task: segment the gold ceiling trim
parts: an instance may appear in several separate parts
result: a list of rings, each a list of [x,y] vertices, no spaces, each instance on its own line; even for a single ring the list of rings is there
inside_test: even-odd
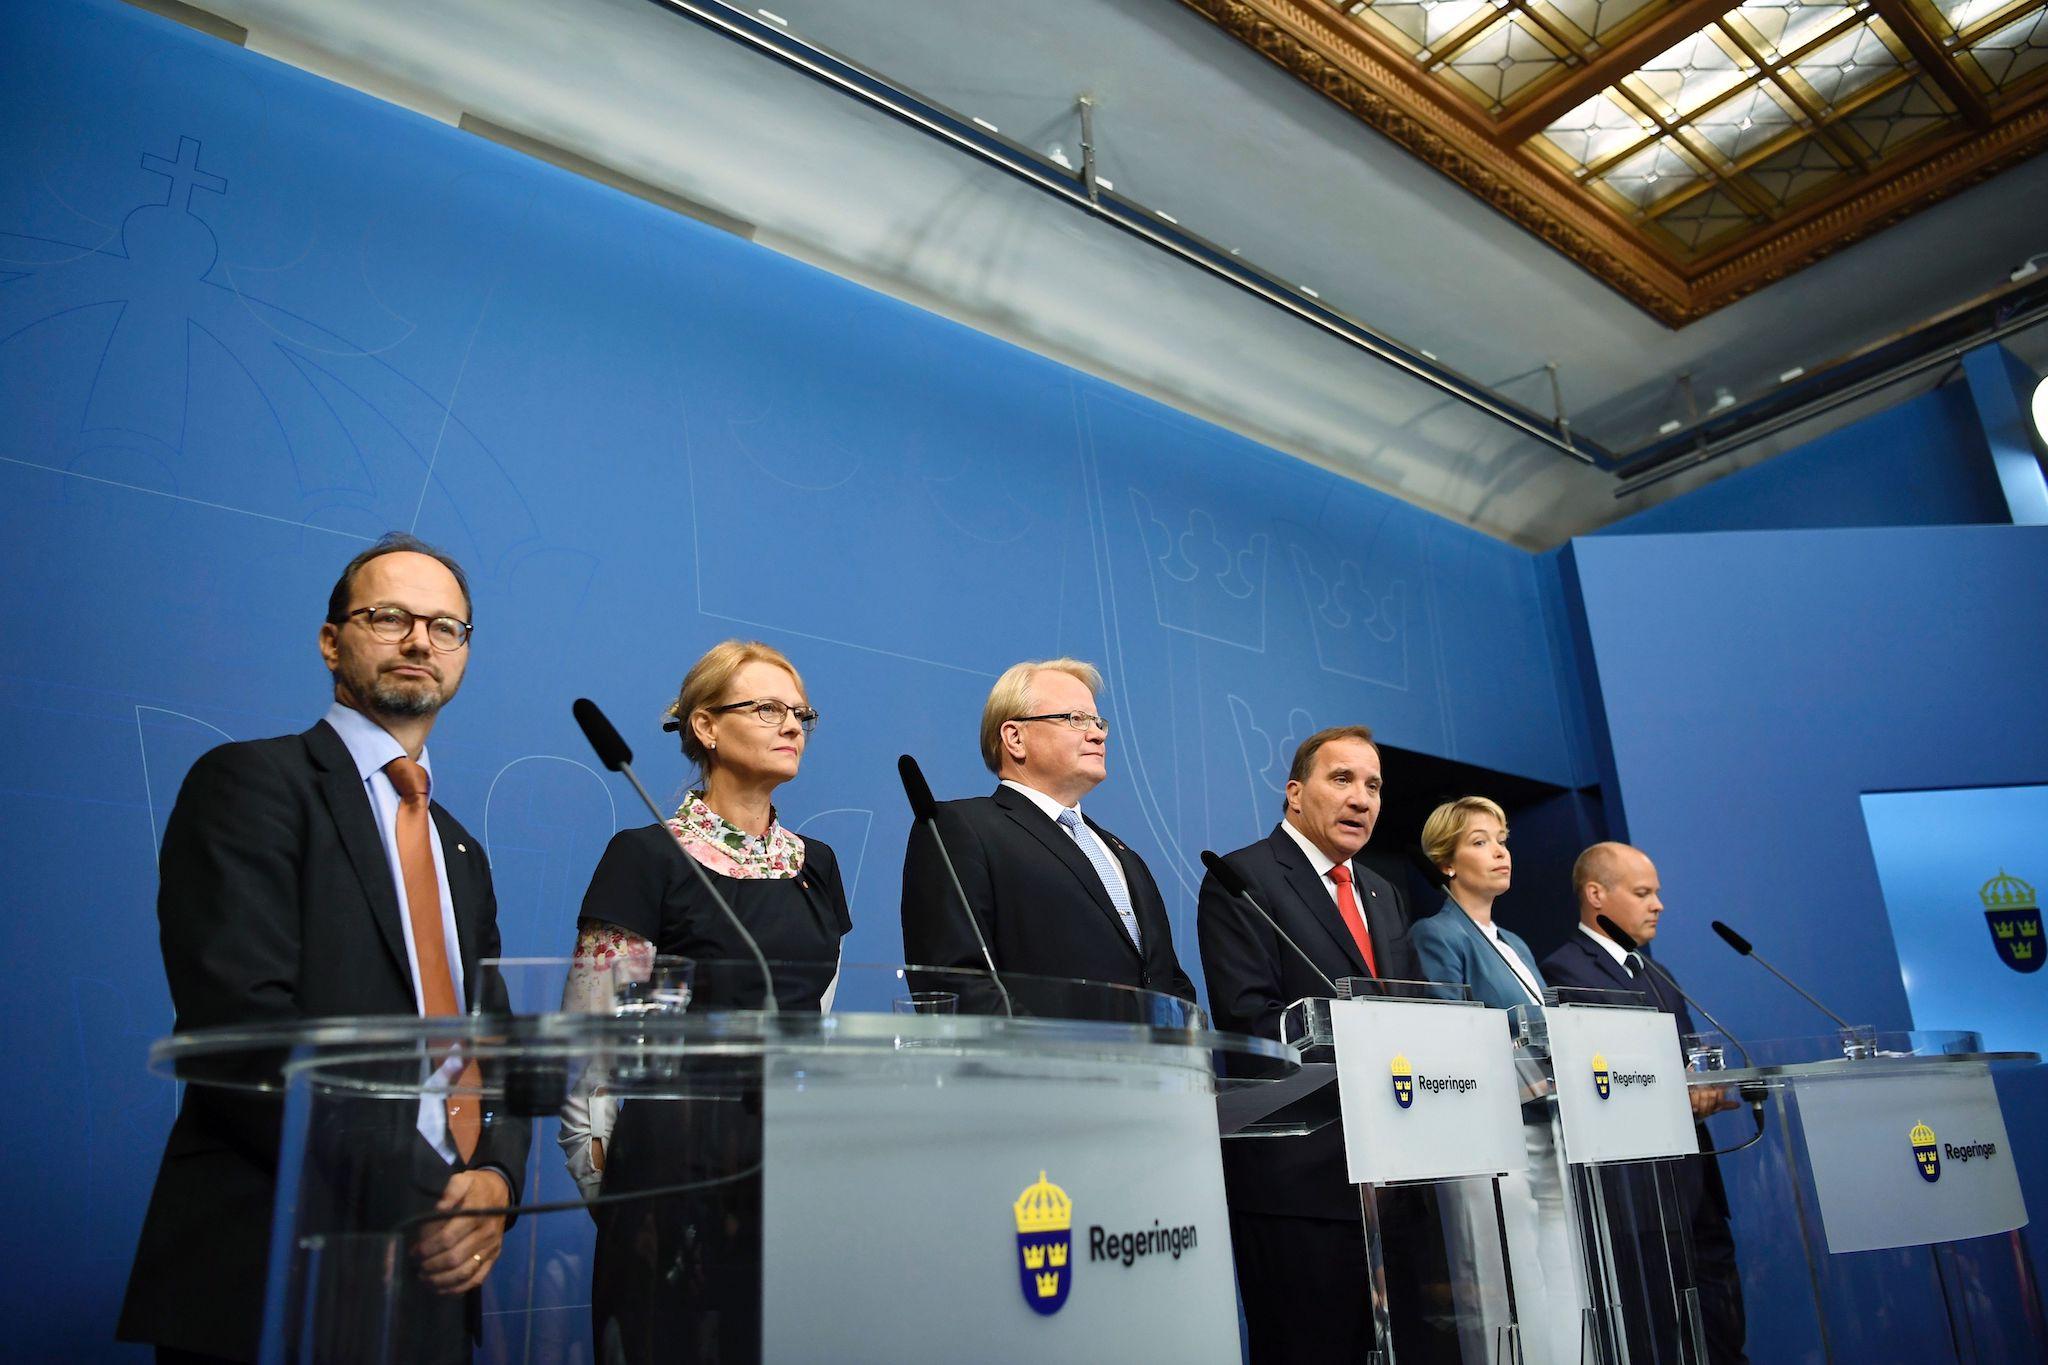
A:
[[[1663,322],[1677,328],[1732,303],[2048,147],[2048,80],[2002,104],[1986,128],[1984,103],[1958,100],[1960,130],[1886,161],[1878,170],[1686,264],[1675,262],[1627,217],[1589,195],[1576,180],[1519,145],[1531,131],[1525,105],[1508,109],[1497,122],[1402,55],[1318,0],[1181,0],[1198,13],[1459,184]],[[1671,24],[1680,11],[1707,23],[1739,1],[1690,0],[1648,21],[1617,44],[1639,53],[1650,39],[1680,41]],[[1598,53],[1560,82],[1546,84],[1536,101],[1554,107],[1567,87],[1583,100],[1603,88],[1613,61]],[[1903,7],[1890,0],[1877,0],[1878,13],[1892,23]],[[1923,58],[1917,63],[1947,94],[1950,82]]]

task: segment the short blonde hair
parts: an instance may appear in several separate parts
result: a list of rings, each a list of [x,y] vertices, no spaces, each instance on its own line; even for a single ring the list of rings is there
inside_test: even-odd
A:
[[[980,746],[985,765],[991,773],[999,773],[1003,750],[1001,735],[1003,725],[1030,713],[1032,680],[1040,672],[1063,673],[1083,683],[1094,696],[1102,691],[1101,673],[1091,664],[1077,659],[1062,657],[1048,660],[1020,662],[1011,666],[996,681],[985,703],[980,730]]]
[[[1474,817],[1478,815],[1490,816],[1506,830],[1507,824],[1506,814],[1500,805],[1488,798],[1474,795],[1462,797],[1438,806],[1425,821],[1421,836],[1422,847],[1432,866],[1440,869],[1452,860],[1452,855]]]
[[[795,681],[800,698],[809,701],[801,676],[787,657],[778,650],[760,641],[728,639],[707,650],[686,673],[676,699],[665,709],[662,729],[680,732],[682,754],[696,766],[700,774],[710,766],[711,756],[697,737],[689,720],[698,711],[719,704],[737,673],[749,663],[764,662],[785,669]]]

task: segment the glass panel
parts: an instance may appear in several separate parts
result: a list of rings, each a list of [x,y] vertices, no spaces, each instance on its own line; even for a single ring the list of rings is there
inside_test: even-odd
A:
[[[1995,89],[2001,91],[2040,69],[2048,60],[2048,9],[2021,18],[1974,44],[1969,51]]]
[[[1732,88],[1744,78],[1747,62],[1718,41],[1718,32],[1709,29],[1689,36],[1648,62],[1623,84],[1669,119],[1704,105]]]
[[[1798,115],[1769,84],[1761,84],[1742,91],[1699,115],[1687,126],[1701,141],[1719,153],[1725,164],[1732,164],[1785,132],[1798,121]]]
[[[1609,43],[1626,21],[1643,12],[1655,0],[1549,0],[1546,4],[1539,1],[1530,8],[1542,11],[1546,18],[1555,15],[1591,40],[1586,46],[1587,52]]]
[[[1725,191],[1717,189],[1695,196],[1658,217],[1655,222],[1689,249],[1697,250],[1749,225],[1751,220],[1747,212]]]
[[[1824,44],[1795,62],[1790,69],[1806,83],[1823,104],[1833,106],[1900,66],[1899,59],[1886,44],[1873,20]]]
[[[1904,84],[1866,103],[1836,126],[1855,135],[1875,158],[1886,156],[1923,134],[1944,127],[1952,111],[1930,82],[1923,79]]]
[[[1794,52],[1850,18],[1856,7],[1836,0],[1753,0],[1734,11],[1728,18],[1766,59],[1775,59]]]
[[[1667,138],[1623,160],[1600,177],[1601,181],[1638,208],[1664,198],[1701,178],[1701,173],[1681,152],[1674,140]]]
[[[1950,31],[1958,33],[1964,32],[1978,22],[2009,5],[2010,0],[1927,0],[1946,22]]]
[[[1634,144],[1654,129],[1653,123],[1618,92],[1608,91],[1587,100],[1544,130],[1543,136],[1562,153],[1572,167],[1582,167],[1593,164]]]
[[[1766,158],[1747,171],[1748,178],[1764,196],[1774,204],[1781,206],[1821,188],[1841,175],[1845,168],[1840,160],[1820,142],[1810,137]]]
[[[1485,0],[1405,0],[1401,3],[1386,3],[1354,7],[1352,16],[1369,27],[1388,36],[1405,50],[1430,52],[1468,21],[1493,9]]]
[[[1562,59],[1524,16],[1515,13],[1462,48],[1448,63],[1449,71],[1472,89],[1465,91],[1491,110],[1496,110],[1533,81],[1563,65]]]

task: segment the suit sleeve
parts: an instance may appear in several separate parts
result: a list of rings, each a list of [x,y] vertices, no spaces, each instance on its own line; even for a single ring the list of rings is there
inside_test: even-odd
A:
[[[902,881],[901,914],[905,963],[983,971],[987,969],[974,935],[963,918],[957,896],[928,825],[914,823],[906,850]],[[969,823],[949,804],[936,807],[937,822],[974,915],[993,950],[997,940],[993,886],[985,849]]]
[[[213,749],[196,763],[183,782],[167,826],[159,860],[158,918],[165,968],[180,1031],[223,1025],[283,1022],[302,1017],[298,980],[301,936],[298,850],[304,846],[303,822],[284,776],[263,750],[247,744]]]
[[[1165,904],[1156,884],[1147,867],[1143,873],[1152,885],[1152,894],[1161,911],[1161,922],[1166,928],[1160,947],[1163,951],[1162,978],[1165,992],[1191,1003],[1196,1001],[1197,993],[1193,983],[1180,963],[1171,933],[1171,916],[1165,912]]]
[[[495,1168],[507,1180],[510,1204],[519,1204],[531,1139],[532,1121],[521,1115],[506,1111],[503,1099],[486,1108],[484,1127],[471,1166]],[[484,892],[483,910],[477,921],[481,929],[475,956],[478,961],[503,955],[493,880],[487,860],[479,851],[480,876]],[[502,974],[493,970],[479,983],[480,1005],[488,1014],[510,1016],[509,992]],[[484,1068],[487,1075],[497,1067],[488,1063]],[[516,1219],[516,1215],[507,1219],[507,1230]],[[493,1077],[502,1086],[506,1077]]]
[[[1226,893],[1213,875],[1205,875],[1198,894],[1197,934],[1211,1009],[1223,1028],[1278,1040],[1281,1016],[1287,1002],[1281,999],[1280,945],[1272,930],[1253,916],[1252,912]]]
[[[579,918],[612,925],[657,945],[663,942],[663,907],[669,876],[676,867],[675,859],[680,850],[664,849],[653,843],[641,828],[618,831],[609,842],[594,872],[579,909]],[[666,830],[660,830],[663,840],[668,838]]]
[[[1426,920],[1415,926],[1411,934],[1411,941],[1416,948],[1419,964],[1425,980],[1446,984],[1469,985],[1463,963],[1444,935],[1430,921]]]

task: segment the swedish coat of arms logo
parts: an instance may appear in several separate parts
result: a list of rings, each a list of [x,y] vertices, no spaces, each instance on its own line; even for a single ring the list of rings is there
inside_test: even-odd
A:
[[[2023,973],[2037,972],[2043,964],[2042,918],[2034,885],[2001,869],[1997,875],[1983,884],[1979,893],[1993,941],[2000,958],[2011,969]]]
[[[1021,1291],[1027,1304],[1040,1315],[1053,1315],[1063,1306],[1069,1293],[1074,1268],[1071,1256],[1072,1201],[1062,1188],[1050,1182],[1043,1170],[1037,1182],[1025,1189],[1014,1203]]]
[[[1414,1093],[1414,1078],[1413,1069],[1405,1054],[1397,1054],[1392,1060],[1390,1069],[1393,1093],[1398,1106],[1405,1110],[1412,1105]]]
[[[1940,1155],[1934,1130],[1924,1123],[1916,1123],[1910,1131],[1909,1137],[1918,1171],[1924,1180],[1930,1183],[1938,1181],[1940,1174]]]
[[[1611,1092],[1611,1073],[1608,1062],[1603,1053],[1596,1052],[1592,1059],[1592,1077],[1596,1092],[1602,1100],[1609,1099]]]

